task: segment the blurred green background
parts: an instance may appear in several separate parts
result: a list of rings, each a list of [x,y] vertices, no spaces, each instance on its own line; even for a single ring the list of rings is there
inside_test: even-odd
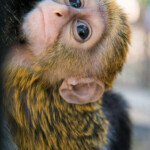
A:
[[[132,32],[131,44],[126,63],[125,64],[122,72],[118,77],[113,88],[124,96],[128,102],[129,106],[129,112],[133,125],[133,131],[132,150],[150,150],[150,0],[116,0],[117,2],[120,6],[127,14],[130,24]]]

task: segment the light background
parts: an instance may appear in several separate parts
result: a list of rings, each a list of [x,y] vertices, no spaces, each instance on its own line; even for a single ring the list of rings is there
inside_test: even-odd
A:
[[[129,106],[129,112],[133,125],[133,131],[132,150],[150,150],[150,0],[116,0],[118,3],[127,14],[130,24],[132,32],[132,35],[130,49],[128,55],[127,60],[124,66],[123,71],[117,78],[117,79],[113,88],[116,91],[120,93],[125,97],[128,102]]]

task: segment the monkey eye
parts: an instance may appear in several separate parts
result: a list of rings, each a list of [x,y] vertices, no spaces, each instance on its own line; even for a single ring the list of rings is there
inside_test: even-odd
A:
[[[85,42],[90,38],[92,34],[92,30],[90,25],[86,22],[83,20],[75,20],[73,23],[73,25],[72,32],[76,41],[81,43]]]
[[[79,0],[69,0],[71,6],[75,8],[80,8],[81,6],[81,1]]]
[[[88,26],[84,23],[80,22],[77,22],[77,31],[78,35],[82,40],[86,40],[89,35],[89,30]]]

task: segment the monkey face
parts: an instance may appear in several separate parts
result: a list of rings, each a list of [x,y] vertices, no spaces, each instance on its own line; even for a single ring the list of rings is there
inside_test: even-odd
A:
[[[37,5],[24,17],[22,25],[22,31],[26,41],[26,45],[18,45],[14,47],[10,56],[12,64],[29,68],[34,72],[38,72],[41,74],[42,80],[46,81],[53,85],[58,82],[62,82],[59,92],[63,99],[70,103],[83,104],[97,101],[102,95],[106,88],[110,87],[115,76],[120,71],[126,56],[129,31],[124,15],[114,2],[108,2],[108,0],[99,1],[99,0],[58,0],[54,1],[50,0],[44,0],[37,3]]]
[[[89,50],[101,37],[104,30],[106,15],[104,15],[104,12],[103,7],[100,7],[100,2],[96,0],[92,1],[88,0],[74,1],[73,2],[68,0],[63,1],[61,0],[54,1],[50,0],[45,0],[43,1],[38,3],[36,7],[30,12],[27,15],[24,20],[23,27],[23,32],[27,38],[30,44],[31,48],[31,49],[36,56],[40,55],[49,47],[56,41],[58,40],[58,37],[60,37],[59,40],[62,43],[66,46],[72,49],[78,49],[83,51],[85,50]],[[80,5],[77,5],[79,1]]]

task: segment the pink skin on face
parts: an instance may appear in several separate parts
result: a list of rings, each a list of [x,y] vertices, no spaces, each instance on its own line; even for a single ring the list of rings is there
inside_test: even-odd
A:
[[[49,0],[45,0],[40,3],[25,17],[23,26],[23,30],[25,34],[26,38],[27,37],[32,50],[35,55],[39,55],[50,45],[56,40],[62,29],[65,24],[67,23],[71,16],[69,8],[65,5],[59,4],[55,2]]]

